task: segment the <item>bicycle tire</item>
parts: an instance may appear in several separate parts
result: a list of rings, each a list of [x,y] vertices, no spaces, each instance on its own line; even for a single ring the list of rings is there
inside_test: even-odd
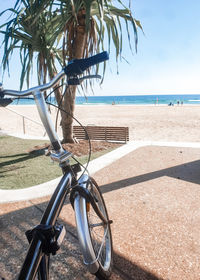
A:
[[[85,263],[92,274],[96,275],[99,280],[105,280],[110,278],[112,272],[113,258],[113,250],[111,230],[109,222],[105,225],[96,213],[90,203],[86,202],[86,199],[79,195],[76,196],[74,206],[76,219],[77,229],[80,245]],[[104,217],[107,221],[109,220],[107,211],[104,199],[98,186],[94,179],[88,177],[87,180],[88,181],[84,180],[84,187],[87,188],[95,199],[95,201]]]

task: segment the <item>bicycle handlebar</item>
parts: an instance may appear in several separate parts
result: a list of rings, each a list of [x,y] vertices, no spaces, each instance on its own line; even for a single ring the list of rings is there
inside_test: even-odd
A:
[[[2,91],[1,93],[5,95],[16,96],[21,97],[28,96],[32,94],[36,91],[40,91],[41,92],[46,90],[54,86],[65,74],[64,70],[63,70],[57,74],[49,83],[42,85],[31,88],[23,91],[9,90],[7,89]]]
[[[70,63],[49,82],[49,83],[34,87],[23,91],[9,90],[2,90],[2,87],[0,87],[0,93],[1,97],[5,95],[16,96],[20,96],[22,97],[31,95],[33,92],[38,91],[42,92],[43,91],[47,90],[52,87],[57,83],[58,83],[61,78],[66,74],[68,77],[73,76],[71,77],[76,76],[81,74],[90,67],[97,64],[105,61],[109,59],[109,56],[107,52],[103,52],[96,55],[83,59],[75,59],[69,62]]]
[[[76,76],[82,74],[82,73],[91,66],[99,63],[104,61],[108,59],[108,55],[106,51],[97,55],[84,59],[77,59],[73,60],[59,73],[47,84],[37,86],[24,91],[7,90],[3,90],[0,84],[0,98],[2,99],[6,95],[21,97],[24,96],[33,95],[35,100],[38,111],[42,122],[48,135],[52,145],[55,151],[55,157],[53,153],[54,158],[59,159],[59,162],[62,163],[66,161],[69,156],[67,152],[63,150],[61,143],[55,130],[48,111],[45,101],[44,96],[42,92],[50,88],[55,86],[62,77],[66,74],[68,77],[68,85],[70,85],[70,77],[73,84],[77,85],[76,79],[81,82],[85,77],[81,77],[79,80]],[[98,79],[98,75],[93,75],[96,76]],[[93,76],[88,76],[91,77]]]
[[[94,65],[98,64],[105,61],[109,59],[109,56],[107,52],[103,52],[101,53],[100,53],[91,57],[83,59],[75,59],[69,62],[69,63],[64,69],[66,75],[69,76],[79,75],[81,74],[90,67]]]

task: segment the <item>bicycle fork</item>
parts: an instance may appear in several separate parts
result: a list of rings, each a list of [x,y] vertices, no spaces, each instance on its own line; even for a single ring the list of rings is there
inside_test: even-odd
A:
[[[71,195],[71,202],[74,207],[77,227],[77,231],[80,245],[85,265],[86,265],[91,273],[94,274],[98,271],[99,267],[98,257],[96,257],[94,251],[87,220],[87,202],[91,203],[91,205],[103,224],[107,225],[113,222],[105,219],[97,205],[94,197],[87,188],[88,187],[88,183],[92,183],[88,175],[84,174],[78,182],[78,186],[73,188]]]

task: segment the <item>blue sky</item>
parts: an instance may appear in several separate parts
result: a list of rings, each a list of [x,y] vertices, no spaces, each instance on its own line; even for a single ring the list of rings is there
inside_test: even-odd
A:
[[[128,46],[128,42],[124,41],[124,55],[130,64],[123,62],[119,64],[119,74],[117,75],[114,53],[111,56],[104,82],[101,88],[95,86],[95,95],[117,95],[140,94],[200,94],[200,88],[199,82],[200,72],[200,19],[199,15],[200,7],[200,0],[194,0],[190,1],[182,0],[132,0],[132,7],[133,13],[136,19],[140,20],[144,30],[145,36],[140,30],[138,33],[139,37],[138,50],[137,54],[131,55]],[[20,69],[14,59],[11,65],[11,77],[4,76],[4,88],[18,88],[19,73]],[[11,0],[6,1],[2,1],[0,10],[3,10],[16,1]],[[33,79],[34,86],[37,82]],[[122,2],[127,3],[127,1]]]

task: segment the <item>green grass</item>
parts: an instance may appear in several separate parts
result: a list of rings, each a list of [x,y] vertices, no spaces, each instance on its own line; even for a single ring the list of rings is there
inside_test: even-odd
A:
[[[0,137],[0,189],[19,189],[28,187],[46,182],[62,175],[61,170],[56,162],[54,162],[48,157],[44,155],[44,151],[34,151],[34,153],[28,153],[29,149],[34,147],[34,146],[43,144],[46,141],[36,140],[26,140],[8,136],[4,135]],[[109,149],[105,151],[96,153],[92,155],[92,159],[96,158],[110,151]],[[84,157],[78,159],[82,162],[80,163],[85,163],[87,160],[87,156],[82,156]]]

